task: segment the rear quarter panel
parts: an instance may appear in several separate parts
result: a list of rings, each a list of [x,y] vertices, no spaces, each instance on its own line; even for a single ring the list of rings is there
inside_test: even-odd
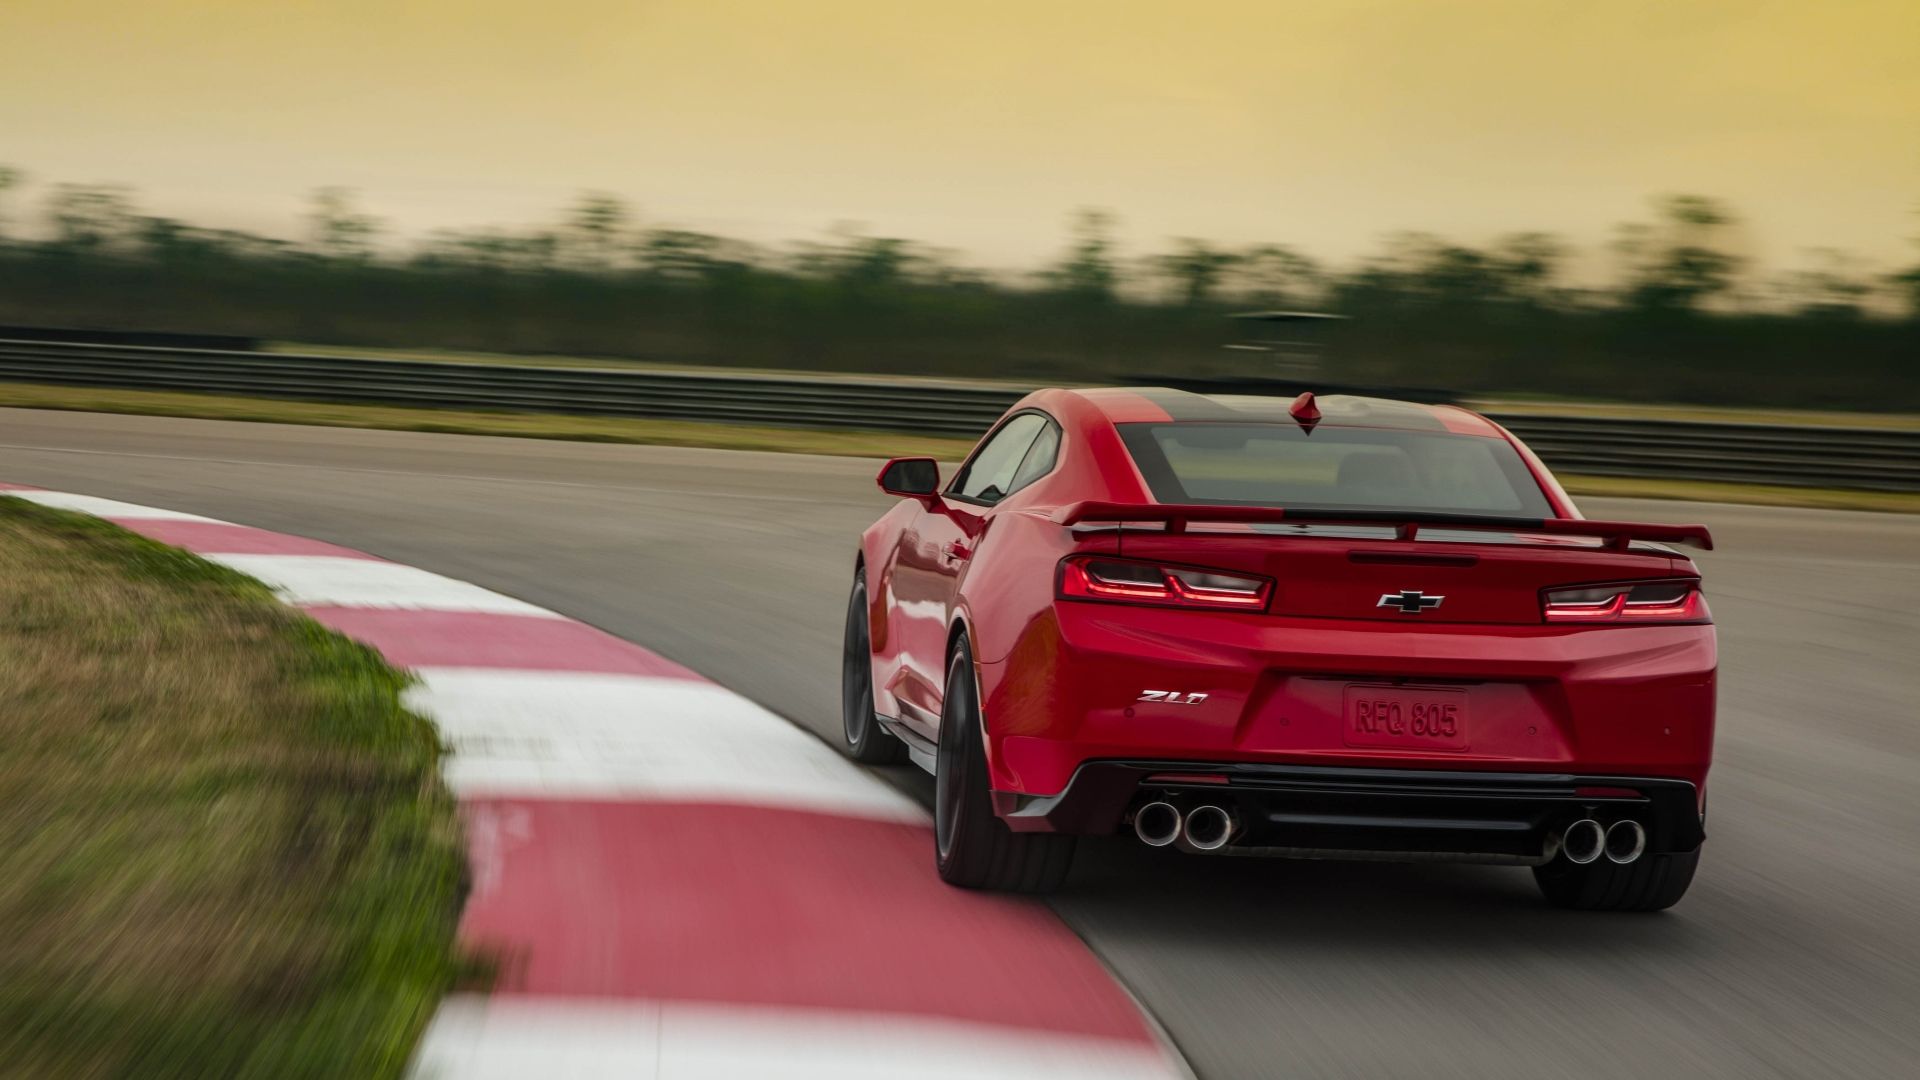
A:
[[[1062,440],[1055,469],[993,508],[958,587],[954,618],[967,622],[977,663],[1000,663],[1041,614],[1051,606],[1058,560],[1075,550],[1115,551],[1112,534],[1077,534],[1048,520],[1047,515],[1064,504],[1087,499],[1147,500],[1145,485],[1113,426],[1098,409],[1078,396],[1060,391],[1040,391],[1022,401],[1016,408],[1037,408],[1049,414],[1061,428]]]

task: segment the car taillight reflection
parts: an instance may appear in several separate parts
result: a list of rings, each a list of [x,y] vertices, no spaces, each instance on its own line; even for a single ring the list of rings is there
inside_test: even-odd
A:
[[[1057,592],[1060,598],[1165,606],[1264,611],[1271,597],[1274,583],[1269,579],[1225,573],[1221,571],[1099,556],[1074,556],[1062,561]]]
[[[1543,613],[1546,621],[1557,623],[1709,623],[1712,617],[1696,580],[1625,583],[1550,589],[1543,594]]]

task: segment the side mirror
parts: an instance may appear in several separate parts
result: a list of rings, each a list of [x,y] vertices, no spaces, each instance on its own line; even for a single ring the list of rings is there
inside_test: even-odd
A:
[[[879,487],[888,494],[901,497],[929,500],[934,497],[939,485],[939,470],[936,460],[930,457],[904,457],[888,460],[875,478]]]

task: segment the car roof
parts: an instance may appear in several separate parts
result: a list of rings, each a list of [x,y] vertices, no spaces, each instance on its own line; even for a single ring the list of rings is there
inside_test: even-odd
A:
[[[1111,423],[1194,422],[1296,423],[1290,412],[1294,397],[1206,394],[1161,387],[1110,388],[1082,388],[1066,391],[1096,407]],[[1313,398],[1321,414],[1320,425],[1437,431],[1499,438],[1503,433],[1494,423],[1471,411],[1455,407],[1364,396],[1336,394]]]

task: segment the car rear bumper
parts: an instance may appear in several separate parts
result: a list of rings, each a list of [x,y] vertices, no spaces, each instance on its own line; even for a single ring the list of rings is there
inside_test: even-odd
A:
[[[1061,602],[1032,626],[1003,662],[980,664],[992,788],[1029,795],[1058,795],[1086,762],[1143,760],[1472,772],[1664,777],[1703,791],[1712,755],[1716,654],[1712,626],[1686,625],[1608,629],[1538,625],[1430,624],[1231,615]],[[1461,702],[1462,738],[1442,745],[1409,739],[1376,744],[1355,731],[1352,701],[1402,690],[1435,691],[1434,697]]]
[[[1690,782],[1664,778],[1556,773],[1361,768],[1164,760],[1089,761],[1078,768],[1064,791],[1047,797],[995,792],[996,810],[1014,831],[1106,835],[1123,828],[1136,806],[1162,798],[1186,810],[1206,803],[1227,809],[1238,823],[1233,841],[1222,853],[1365,858],[1432,859],[1534,863],[1550,858],[1555,837],[1571,822],[1590,817],[1605,825],[1624,820],[1638,821],[1646,830],[1648,853],[1694,851],[1705,837],[1697,790]]]

